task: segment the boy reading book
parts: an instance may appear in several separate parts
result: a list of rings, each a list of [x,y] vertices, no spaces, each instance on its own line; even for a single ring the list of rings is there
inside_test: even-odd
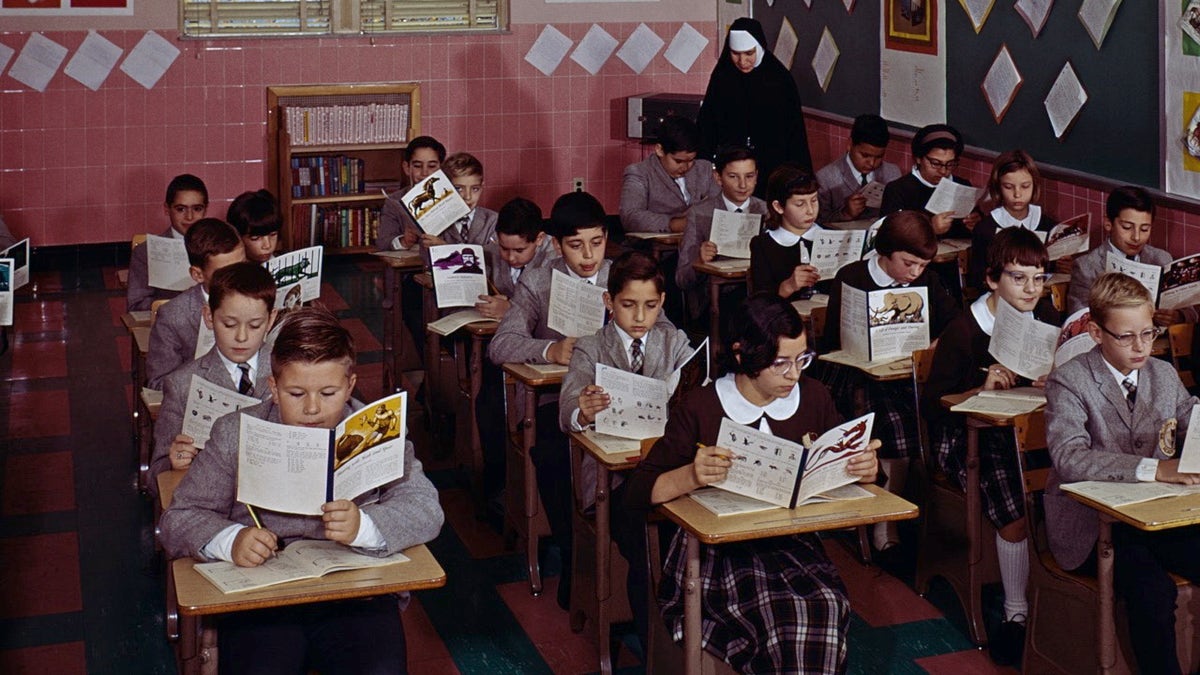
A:
[[[1049,546],[1058,564],[1066,570],[1095,570],[1098,513],[1064,494],[1059,484],[1092,480],[1121,482],[1156,481],[1200,485],[1200,475],[1178,473],[1179,455],[1196,399],[1187,393],[1170,363],[1150,356],[1152,343],[1162,330],[1154,325],[1154,303],[1144,285],[1127,275],[1112,273],[1100,276],[1091,287],[1087,302],[1091,312],[1088,331],[1097,346],[1056,368],[1047,379],[1046,435],[1053,468],[1044,497]],[[1170,572],[1200,583],[1200,537],[1194,527],[1147,533],[1115,522],[1112,527],[1115,592],[1125,600],[1130,636],[1140,673],[1180,673],[1175,637],[1176,585]]]
[[[517,196],[505,204],[496,215],[495,240],[486,253],[490,254],[487,267],[496,294],[480,297],[475,307],[483,316],[498,320],[502,319],[510,305],[509,299],[514,295],[518,281],[526,270],[539,268],[558,256],[551,241],[543,231],[542,212],[536,203]]]
[[[865,219],[876,219],[881,215],[878,204],[874,207],[868,206],[868,198],[863,193],[864,189],[873,184],[887,184],[901,177],[900,169],[894,164],[883,160],[890,138],[890,133],[886,121],[876,114],[863,114],[856,117],[850,130],[849,145],[846,154],[820,169],[815,176],[821,187],[819,194],[820,204],[819,221],[825,223]]]
[[[194,223],[205,217],[208,205],[208,191],[202,180],[192,174],[182,174],[173,178],[167,187],[163,210],[169,221],[169,228],[160,236],[183,238]],[[133,249],[131,254],[126,295],[127,311],[148,311],[155,300],[177,297],[178,292],[154,288],[149,285],[148,244],[142,243]]]
[[[482,164],[474,156],[464,152],[460,152],[447,157],[440,167],[444,172],[459,195],[466,203],[470,211],[438,236],[422,234],[420,240],[423,247],[445,244],[476,244],[488,246],[494,245],[497,219],[497,212],[478,205],[484,189],[484,176]]]
[[[287,316],[272,350],[271,400],[218,419],[207,444],[175,492],[173,502],[160,521],[160,540],[167,556],[229,561],[246,568],[264,564],[279,546],[301,539],[327,539],[371,556],[383,557],[435,538],[444,519],[435,488],[424,475],[410,442],[405,442],[404,476],[353,500],[341,499],[323,504],[321,517],[256,510],[258,524],[249,509],[236,501],[239,427],[243,415],[289,425],[331,429],[361,404],[350,397],[355,385],[353,341],[332,313],[320,308],[299,308]],[[222,673],[258,672],[263,663],[270,663],[274,672],[405,672],[406,649],[399,612],[407,603],[407,594],[236,613],[224,618],[220,626],[219,668]]]
[[[690,207],[716,196],[718,189],[710,179],[712,166],[707,159],[696,159],[701,139],[695,123],[684,117],[669,116],[660,124],[653,154],[640,162],[627,166],[623,176],[619,210],[621,222],[626,231],[655,233],[680,232],[684,231]]]
[[[269,394],[267,383],[270,367],[269,349],[263,349],[265,338],[276,317],[274,278],[261,264],[245,261],[226,266],[214,273],[210,284],[208,301],[203,310],[203,321],[214,333],[215,345],[208,353],[173,370],[163,381],[163,402],[154,426],[154,451],[150,465],[150,490],[157,494],[157,475],[168,469],[187,470],[199,451],[192,436],[182,433],[193,374],[216,386],[261,399]]]
[[[282,224],[277,201],[270,191],[263,189],[245,192],[236,197],[230,205],[226,217],[227,222],[234,227],[242,238],[248,260],[261,264],[274,257]]]
[[[378,236],[376,242],[376,248],[381,251],[407,249],[417,244],[423,232],[400,200],[409,188],[405,186],[389,195],[381,211]],[[431,136],[419,136],[410,140],[404,150],[401,168],[409,187],[413,186],[438,171],[446,157],[446,147]]]

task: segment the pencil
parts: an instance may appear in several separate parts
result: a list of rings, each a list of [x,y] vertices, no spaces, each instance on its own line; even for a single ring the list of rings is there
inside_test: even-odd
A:
[[[264,529],[260,521],[252,507],[248,503],[245,504],[246,508],[255,524],[259,529]]]

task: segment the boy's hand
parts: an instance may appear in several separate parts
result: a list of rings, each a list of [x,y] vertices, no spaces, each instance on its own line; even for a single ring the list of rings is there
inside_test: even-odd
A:
[[[502,319],[505,314],[508,310],[511,304],[506,296],[497,294],[493,296],[485,295],[478,296],[478,301],[475,305],[476,310],[480,312],[485,317],[498,320]]]
[[[1165,309],[1160,309],[1154,311],[1153,322],[1157,326],[1164,327],[1168,327],[1177,323],[1183,323],[1184,319],[1183,313],[1179,310]]]
[[[427,247],[446,244],[446,242],[440,237],[428,234],[420,234],[420,242],[422,246]]]
[[[969,231],[973,231],[974,227],[981,221],[982,217],[979,211],[975,210],[962,219],[965,226]]]
[[[593,384],[585,387],[578,398],[579,410],[579,421],[584,425],[592,424],[595,420],[596,414],[608,408],[611,402],[610,396],[599,386]]]
[[[1189,485],[1195,485],[1200,484],[1200,474],[1187,474],[1178,472],[1179,459],[1171,459],[1169,460],[1159,460],[1155,477],[1156,481]]]
[[[420,236],[417,232],[408,231],[403,233],[401,236],[401,244],[404,249],[410,249],[419,242]]]
[[[256,567],[273,557],[278,546],[277,536],[269,530],[256,527],[244,527],[236,534],[232,549],[233,562],[238,566],[245,567]]]
[[[547,351],[547,357],[550,362],[562,365],[569,365],[571,357],[576,340],[574,337],[568,337],[553,343]]]
[[[1017,375],[1007,368],[999,364],[994,364],[989,366],[983,389],[987,390],[1008,389],[1013,387],[1016,383]]]
[[[865,211],[867,204],[867,199],[865,195],[860,192],[856,192],[848,197],[842,210],[844,215],[849,220],[855,219]]]
[[[931,216],[931,223],[936,235],[940,236],[948,232],[952,224],[953,218],[953,211],[948,211]]]
[[[190,466],[199,450],[194,445],[194,439],[190,436],[181,433],[176,436],[171,445],[169,451],[169,457],[172,469],[177,470],[187,470]]]
[[[697,451],[696,456],[692,464],[692,476],[699,487],[722,481],[727,477],[728,470],[732,465],[732,459],[737,456],[729,450],[716,446],[702,446]]]
[[[361,518],[361,513],[357,505],[349,500],[344,499],[328,502],[322,506],[325,538],[349,546],[357,536]]]
[[[687,221],[687,212],[672,217],[669,221],[669,231],[673,233],[678,233],[683,232],[686,227]]]
[[[877,439],[872,439],[864,451],[851,457],[847,465],[847,472],[853,476],[858,476],[861,483],[874,483],[878,474],[877,450],[881,447],[881,441]]]
[[[717,245],[711,241],[706,241],[701,244],[697,261],[701,264],[709,263],[714,259],[718,252]]]

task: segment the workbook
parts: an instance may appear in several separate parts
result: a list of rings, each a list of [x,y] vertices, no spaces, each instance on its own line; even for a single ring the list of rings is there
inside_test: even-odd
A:
[[[374,557],[361,554],[339,543],[325,540],[299,540],[290,544],[264,563],[254,567],[241,567],[231,562],[222,561],[196,564],[194,569],[224,593],[245,592],[288,582],[321,577],[332,572],[389,565],[411,561],[402,552],[383,557]]]
[[[1170,497],[1195,494],[1200,494],[1200,486],[1189,486],[1180,484],[1160,482],[1128,482],[1085,481],[1073,483],[1061,484],[1061,490],[1080,495],[1111,508],[1118,508],[1134,504]]]
[[[148,272],[148,283],[150,287],[173,291],[185,291],[196,283],[190,275],[190,265],[183,237],[163,236],[148,234],[146,239]]]
[[[1055,348],[1060,335],[1060,328],[1037,320],[1032,314],[1019,311],[1001,298],[997,297],[994,326],[987,350],[999,363],[1020,376],[1033,380],[1049,374],[1054,364]]]
[[[842,349],[857,359],[876,362],[908,356],[915,351],[927,348],[930,343],[928,292],[926,287],[901,287],[867,292],[843,283],[840,322]]]
[[[567,337],[582,337],[594,334],[602,328],[606,312],[603,298],[606,288],[553,269],[551,281],[547,327]]]
[[[717,488],[708,487],[696,490],[689,494],[692,499],[717,516],[736,515],[783,508],[774,504]],[[844,501],[875,497],[873,493],[854,483],[850,483],[821,494],[815,495],[797,504],[797,506],[834,501]]]
[[[259,403],[259,399],[215,384],[194,373],[190,377],[188,394],[185,405],[181,433],[191,437],[196,448],[203,448],[211,434],[211,430],[216,420],[225,415]]]
[[[752,213],[738,213],[731,211],[718,209],[713,211],[712,223],[709,240],[716,244],[718,253],[725,257],[745,259],[750,259],[749,241],[761,231],[762,215]]]
[[[280,424],[242,414],[240,418],[237,501],[277,512],[321,516],[321,506],[328,501],[354,498],[404,476],[407,392],[401,392],[370,403],[338,424],[333,430]]]
[[[321,276],[323,265],[323,246],[318,245],[282,254],[267,261],[264,265],[273,276],[276,286],[276,298],[275,307],[281,310],[290,310],[306,302],[319,299],[321,292]]]

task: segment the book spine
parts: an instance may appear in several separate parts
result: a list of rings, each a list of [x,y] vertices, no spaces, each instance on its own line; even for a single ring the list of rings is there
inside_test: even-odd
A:
[[[796,508],[801,484],[803,480],[805,470],[807,466],[807,461],[809,453],[809,449],[805,447],[800,460],[798,474],[789,503],[789,508],[792,509]]]

